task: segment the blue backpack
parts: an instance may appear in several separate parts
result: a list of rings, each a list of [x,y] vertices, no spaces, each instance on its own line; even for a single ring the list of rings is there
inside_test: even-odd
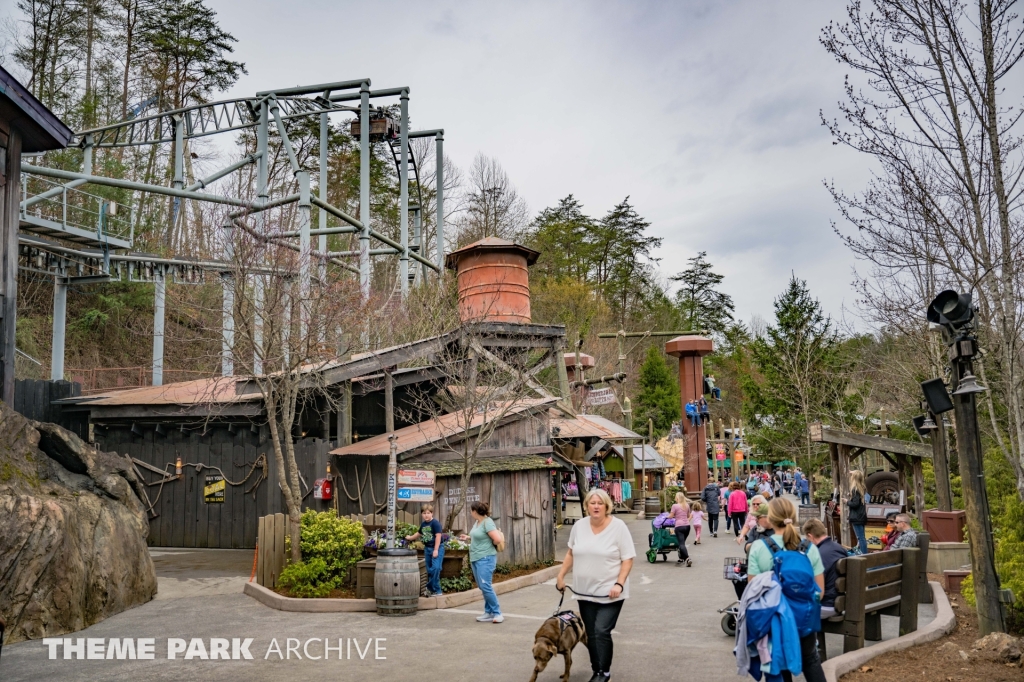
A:
[[[797,550],[787,550],[781,547],[770,536],[763,539],[771,552],[773,559],[773,572],[794,615],[800,638],[821,630],[820,611],[821,590],[815,581],[812,564],[807,555],[811,543],[807,539],[802,540]]]

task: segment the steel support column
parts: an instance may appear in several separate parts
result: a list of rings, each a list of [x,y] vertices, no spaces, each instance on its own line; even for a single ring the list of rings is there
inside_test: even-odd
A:
[[[370,124],[369,119],[370,113],[369,98],[370,94],[369,83],[364,83],[360,91],[360,220],[362,227],[359,239],[359,248],[360,252],[359,263],[361,297],[364,302],[369,299],[370,289],[370,262],[369,258],[370,242]]]
[[[298,204],[299,248],[299,337],[301,341],[306,335],[309,321],[308,316],[308,310],[311,288],[311,230],[310,176],[308,171],[300,171],[295,174],[299,185],[300,197]]]
[[[234,318],[234,275],[229,271],[222,271],[221,275],[222,287],[222,376],[232,376],[234,372],[233,356],[235,323]],[[233,239],[233,225],[229,222],[223,226],[223,254],[225,262],[231,262],[234,256]]]
[[[267,102],[264,98],[260,105],[259,123],[257,127],[256,140],[258,157],[257,164],[257,202],[261,207],[266,206],[268,199],[268,144],[269,110]],[[262,275],[257,275],[254,285],[254,304],[253,308],[254,322],[253,328],[254,344],[253,370],[254,374],[259,375],[263,373],[263,344],[264,316],[263,305],[265,281]],[[257,228],[262,235],[266,233],[266,212],[261,210],[256,216]]]
[[[319,181],[318,194],[321,201],[327,203],[328,165],[329,126],[329,115],[325,112],[320,115],[320,128]],[[327,228],[327,213],[322,209],[318,209],[318,227],[321,231]],[[318,235],[318,250],[322,253],[327,252],[327,236],[324,232]],[[319,276],[322,282],[326,281],[327,265],[325,260],[320,260],[320,269]],[[330,92],[324,92],[324,99],[329,98]]]
[[[436,258],[439,275],[443,273],[444,265],[444,207],[443,203],[444,187],[444,164],[443,147],[444,135],[442,131],[435,136],[436,148]]]
[[[160,266],[154,266],[154,312],[153,337],[152,386],[159,386],[163,385],[164,355],[165,321],[166,273],[164,267]]]
[[[53,328],[51,354],[51,369],[50,380],[59,381],[64,379],[65,343],[66,317],[66,307],[68,279],[61,275],[57,275],[54,280]]]
[[[399,218],[401,251],[400,256],[400,281],[401,293],[403,300],[407,297],[409,289],[409,225],[408,214],[409,210],[408,167],[409,153],[408,98],[408,90],[404,90],[400,97],[400,108],[401,112],[400,127],[400,213]]]
[[[184,187],[184,120],[182,116],[178,115],[173,117],[175,132],[174,155],[174,175],[172,184],[174,188],[181,191]],[[170,234],[172,238],[177,224],[179,214],[182,209],[181,199],[177,197],[173,199],[173,205],[170,229]]]

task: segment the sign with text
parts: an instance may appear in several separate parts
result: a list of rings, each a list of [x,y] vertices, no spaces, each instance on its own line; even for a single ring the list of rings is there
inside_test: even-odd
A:
[[[435,483],[435,472],[424,470],[398,470],[398,486],[424,487],[432,487]]]
[[[601,389],[594,389],[589,392],[586,399],[587,404],[593,406],[610,404],[614,404],[616,400],[613,390],[610,388],[603,388]]]
[[[432,502],[434,498],[434,490],[432,487],[428,488],[418,487],[404,487],[397,490],[397,500],[405,502]]]
[[[737,461],[743,461],[744,459],[744,454],[743,450],[737,448],[734,452],[734,456]]]
[[[204,503],[224,503],[225,499],[226,483],[223,476],[219,475],[207,475],[205,478],[204,493]]]
[[[727,449],[725,443],[715,443],[715,450],[716,460],[725,460],[727,456]]]

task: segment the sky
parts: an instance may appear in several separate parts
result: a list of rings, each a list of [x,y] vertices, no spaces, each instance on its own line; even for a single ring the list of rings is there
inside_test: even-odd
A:
[[[773,318],[772,304],[793,274],[806,281],[827,312],[857,326],[853,257],[833,231],[831,222],[841,220],[822,182],[829,181],[850,192],[864,187],[871,161],[832,143],[818,112],[834,118],[846,73],[818,44],[821,27],[843,19],[845,3],[808,0],[720,0],[544,2],[345,2],[320,0],[206,0],[237,40],[235,56],[249,71],[225,96],[243,96],[269,89],[370,77],[374,89],[407,85],[411,90],[410,110],[413,129],[445,128],[445,153],[465,170],[479,152],[499,160],[534,214],[571,193],[597,218],[626,196],[663,241],[658,266],[665,279],[686,267],[686,260],[703,251],[725,279],[721,287],[735,299],[738,319]]]

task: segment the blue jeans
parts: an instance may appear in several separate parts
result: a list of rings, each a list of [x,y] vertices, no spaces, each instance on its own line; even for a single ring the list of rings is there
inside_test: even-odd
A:
[[[438,549],[438,555],[436,559],[432,556],[433,552],[433,547],[425,547],[424,554],[427,573],[427,591],[435,595],[441,593],[440,576],[445,550],[443,542]]]
[[[862,554],[868,554],[868,549],[865,532],[865,526],[857,524],[850,524],[858,540],[858,546]]]
[[[492,579],[497,561],[497,555],[495,554],[471,562],[471,567],[474,578],[484,597],[485,605],[485,615],[500,615],[500,607],[492,585]]]
[[[801,491],[800,494],[800,503],[803,505],[809,505],[809,492]]]

